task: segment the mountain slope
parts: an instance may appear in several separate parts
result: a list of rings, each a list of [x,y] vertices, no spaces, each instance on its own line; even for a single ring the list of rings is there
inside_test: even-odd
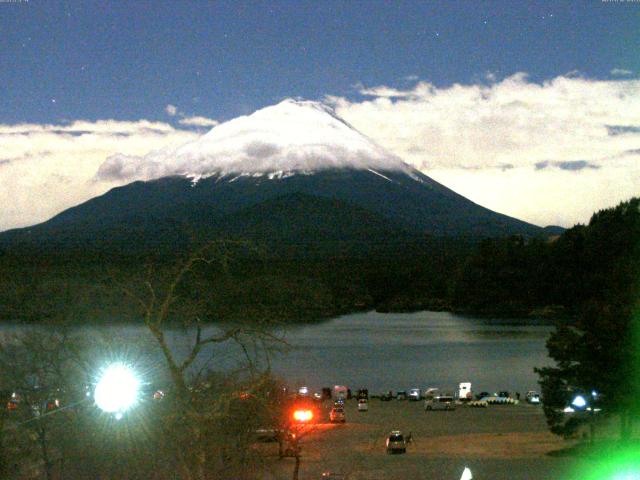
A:
[[[541,234],[543,229],[481,207],[425,177],[419,181],[397,172],[384,172],[385,179],[373,172],[342,169],[269,180],[245,176],[232,182],[215,176],[201,180],[195,185],[187,177],[172,177],[146,182],[137,182],[118,188],[62,213],[43,224],[2,234],[0,239],[3,243],[16,241],[43,244],[50,243],[59,245],[72,244],[79,246],[100,244],[124,247],[135,241],[136,246],[156,246],[164,242],[174,243],[196,232],[225,236],[242,234],[233,216],[252,206],[264,217],[278,214],[284,227],[286,214],[269,202],[280,197],[288,197],[290,202],[301,199],[333,200],[333,212],[338,218],[340,209],[350,210],[356,208],[398,229],[398,235],[458,236],[472,238],[518,234],[533,236]],[[300,223],[309,222],[308,228],[317,228],[311,215],[306,217],[298,211],[296,217]],[[290,204],[291,212],[311,204],[302,202],[297,206]],[[296,233],[290,229],[284,229],[294,236],[288,240],[294,243]],[[323,236],[317,236],[315,241],[323,241]],[[326,215],[322,221],[331,222]]]
[[[128,250],[187,244],[191,236],[238,236],[244,233],[257,239],[258,233],[241,221],[244,209],[253,208],[254,216],[259,212],[265,225],[270,221],[278,223],[281,242],[295,243],[300,232],[315,231],[314,241],[319,242],[340,222],[342,230],[355,230],[327,215],[314,216],[314,208],[328,200],[334,203],[328,209],[336,219],[354,218],[352,227],[358,227],[362,216],[376,219],[374,231],[364,237],[374,243],[388,236],[388,231],[377,227],[385,221],[398,239],[427,235],[464,237],[469,239],[517,234],[528,236],[544,235],[543,229],[481,207],[428,177],[385,150],[336,116],[330,108],[316,102],[286,100],[279,104],[217,126],[197,140],[178,147],[154,151],[143,157],[114,156],[105,161],[97,175],[103,178],[132,178],[132,182],[63,212],[43,224],[0,234],[0,244],[25,243],[40,247],[45,246]],[[289,228],[282,205],[272,201],[277,198],[287,198],[289,210],[296,215],[296,229]],[[301,212],[309,207],[308,216]]]
[[[114,285],[114,277],[135,291],[149,274],[161,285],[175,275],[175,265],[197,245],[214,238],[249,239],[253,245],[229,255],[231,265],[224,272],[216,262],[200,264],[179,292],[188,319],[193,305],[205,306],[207,319],[288,318],[298,321],[378,306],[400,305],[404,308],[443,306],[452,279],[475,242],[483,238],[513,235],[546,236],[543,229],[479,206],[423,174],[368,139],[321,104],[289,100],[217,126],[192,143],[148,153],[142,157],[113,156],[103,162],[96,179],[118,179],[124,185],[67,210],[41,224],[0,234],[0,319],[77,318],[80,322],[135,318],[135,305],[128,305]],[[177,305],[176,318],[183,318]]]

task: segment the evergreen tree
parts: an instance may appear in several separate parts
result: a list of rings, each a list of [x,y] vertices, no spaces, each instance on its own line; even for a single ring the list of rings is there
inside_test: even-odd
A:
[[[555,434],[572,435],[585,417],[563,415],[562,410],[576,394],[583,394],[593,406],[597,403],[605,415],[619,415],[621,422],[621,437],[628,437],[632,415],[639,411],[640,388],[638,381],[640,374],[640,315],[638,297],[640,275],[640,199],[635,198],[612,209],[604,210],[594,214],[588,226],[567,231],[560,240],[555,255],[561,253],[565,261],[572,259],[574,263],[571,268],[563,267],[565,274],[561,279],[565,292],[574,297],[566,300],[576,302],[580,313],[573,321],[560,323],[547,342],[547,350],[557,366],[537,369],[542,386],[545,412],[549,426]]]

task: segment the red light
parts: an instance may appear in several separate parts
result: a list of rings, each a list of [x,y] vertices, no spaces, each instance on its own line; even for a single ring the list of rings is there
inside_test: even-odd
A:
[[[313,412],[310,410],[297,410],[293,412],[293,419],[299,422],[306,422],[310,421],[313,417]]]

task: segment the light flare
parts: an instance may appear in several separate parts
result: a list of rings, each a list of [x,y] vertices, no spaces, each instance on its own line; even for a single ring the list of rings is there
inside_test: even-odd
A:
[[[297,421],[302,423],[310,421],[313,417],[313,412],[310,410],[295,410],[293,414],[293,418]]]
[[[140,381],[129,366],[121,363],[114,363],[106,368],[94,391],[94,399],[97,406],[102,410],[108,413],[114,413],[122,415],[122,413],[128,410],[137,401],[140,385]]]

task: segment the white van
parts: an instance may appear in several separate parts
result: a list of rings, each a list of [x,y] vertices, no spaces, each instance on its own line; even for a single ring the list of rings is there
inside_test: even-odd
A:
[[[458,392],[458,396],[459,400],[464,401],[469,401],[473,399],[472,388],[472,384],[469,382],[461,382],[460,384],[459,382]]]
[[[425,411],[440,410],[455,410],[455,403],[453,395],[437,395],[425,400],[424,405]]]

